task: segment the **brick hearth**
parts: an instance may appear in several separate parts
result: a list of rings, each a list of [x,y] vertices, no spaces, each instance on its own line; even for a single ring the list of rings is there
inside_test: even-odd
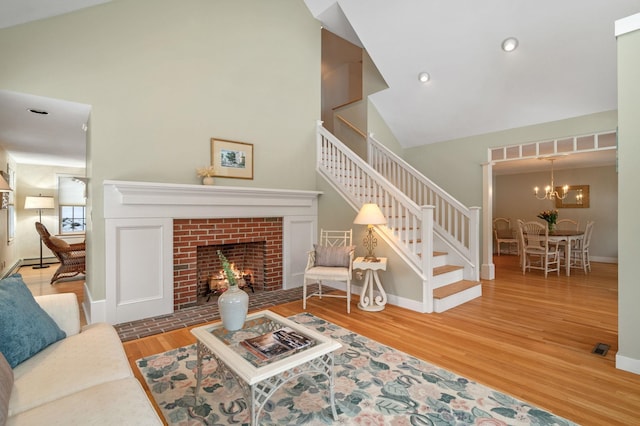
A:
[[[173,220],[174,242],[174,310],[178,310],[196,305],[197,301],[198,275],[197,266],[198,260],[197,251],[198,247],[259,242],[264,242],[264,277],[263,290],[268,291],[282,289],[282,278],[283,220],[279,218],[235,218],[213,219],[177,219]]]

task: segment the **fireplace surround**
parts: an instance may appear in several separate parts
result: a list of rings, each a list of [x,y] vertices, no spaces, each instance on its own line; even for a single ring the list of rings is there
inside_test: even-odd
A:
[[[276,256],[265,261],[265,287],[290,289],[301,285],[306,264],[306,254],[317,240],[317,199],[321,192],[297,190],[119,181],[105,181],[103,185],[104,193],[104,243],[105,254],[104,299],[91,297],[100,291],[85,289],[85,304],[89,322],[104,321],[115,324],[168,314],[194,303],[197,293],[196,253],[186,266],[174,246],[184,243],[195,246],[206,245],[200,239],[215,241],[213,237],[203,237],[208,231],[197,227],[216,228],[216,236],[226,235],[230,226],[255,221],[262,227],[279,226],[278,230],[269,233],[260,240],[275,241],[276,234],[281,238]],[[184,273],[191,278],[193,299],[182,300],[182,293],[174,297],[174,278]],[[176,244],[174,237],[176,223],[183,224],[190,220],[190,235],[182,235],[183,240]],[[244,232],[234,236],[222,238],[224,244],[250,238]],[[184,272],[190,263],[194,263],[194,269]],[[87,283],[90,288],[96,283]]]

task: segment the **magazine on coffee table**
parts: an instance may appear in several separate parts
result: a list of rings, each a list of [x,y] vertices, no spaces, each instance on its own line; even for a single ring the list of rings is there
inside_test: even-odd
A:
[[[261,361],[270,360],[281,356],[307,347],[311,345],[313,341],[307,337],[297,332],[289,327],[284,327],[277,330],[255,337],[247,339],[241,342],[241,345],[254,355]]]

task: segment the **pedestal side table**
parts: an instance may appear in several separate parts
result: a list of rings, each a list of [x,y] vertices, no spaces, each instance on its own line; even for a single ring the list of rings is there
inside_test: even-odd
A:
[[[357,257],[353,263],[353,269],[359,269],[365,271],[364,283],[358,308],[367,311],[380,311],[384,309],[387,302],[387,296],[381,283],[378,275],[378,271],[385,271],[387,266],[387,258],[378,258],[378,262],[366,260],[364,257]],[[377,288],[378,295],[374,298],[374,282]]]

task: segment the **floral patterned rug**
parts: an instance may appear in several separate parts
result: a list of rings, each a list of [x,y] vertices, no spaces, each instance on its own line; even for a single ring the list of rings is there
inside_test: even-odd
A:
[[[307,313],[301,313],[290,318],[341,342],[342,348],[335,352],[335,399],[339,420],[333,420],[330,407],[327,381],[302,375],[287,383],[272,396],[263,409],[259,424],[276,425],[316,425],[339,424],[368,425],[475,425],[488,426],[511,425],[575,425],[570,421],[432,365]],[[248,424],[250,417],[249,406],[240,386],[231,378],[217,374],[217,362],[211,358],[203,366],[204,379],[197,401],[194,396],[196,364],[196,344],[138,360],[137,364],[166,420],[171,425],[195,425]]]

